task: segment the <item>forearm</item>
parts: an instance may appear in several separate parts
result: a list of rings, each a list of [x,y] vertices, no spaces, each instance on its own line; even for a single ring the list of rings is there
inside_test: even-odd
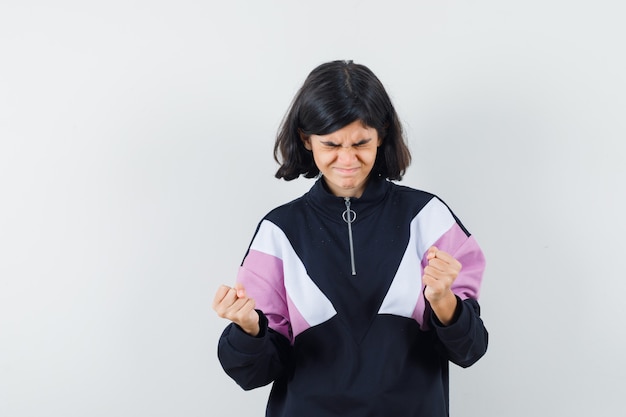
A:
[[[446,294],[440,299],[434,302],[430,302],[430,305],[434,314],[441,324],[445,326],[449,325],[452,321],[454,317],[457,307],[458,299],[451,290],[448,290]]]

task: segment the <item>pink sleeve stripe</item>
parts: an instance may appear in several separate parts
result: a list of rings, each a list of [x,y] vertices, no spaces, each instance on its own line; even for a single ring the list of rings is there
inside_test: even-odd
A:
[[[438,249],[449,253],[453,256],[462,264],[462,268],[452,287],[453,292],[462,299],[478,299],[483,274],[485,267],[485,259],[483,254],[476,241],[472,236],[468,237],[465,232],[456,222],[452,227],[437,240],[434,244]],[[426,253],[424,253],[422,259],[422,273],[424,268],[427,264]]]
[[[283,281],[284,280],[283,273],[282,260],[274,256],[250,249],[239,271],[237,278],[237,282],[241,283],[244,287],[248,296],[255,300],[255,306],[267,316],[270,328],[282,334],[291,341],[292,335],[286,293]],[[252,271],[264,271],[262,276]]]
[[[292,331],[292,338],[289,340],[293,343],[293,339],[301,333],[311,327],[311,326],[306,320],[295,305],[295,304],[292,300],[288,294],[287,300],[289,312]]]

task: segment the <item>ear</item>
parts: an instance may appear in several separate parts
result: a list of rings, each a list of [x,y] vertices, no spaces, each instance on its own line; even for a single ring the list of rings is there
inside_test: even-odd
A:
[[[298,133],[303,144],[306,150],[312,151],[310,136],[305,135],[301,130],[298,130]]]

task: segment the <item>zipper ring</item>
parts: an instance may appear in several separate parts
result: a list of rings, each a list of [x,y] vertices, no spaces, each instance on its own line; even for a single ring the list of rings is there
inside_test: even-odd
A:
[[[357,216],[357,215],[355,211],[351,209],[347,209],[342,213],[342,217],[343,219],[346,223],[351,223],[355,221]]]

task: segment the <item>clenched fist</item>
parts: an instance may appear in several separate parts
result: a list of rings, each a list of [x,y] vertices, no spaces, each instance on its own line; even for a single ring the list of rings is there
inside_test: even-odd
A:
[[[259,324],[259,316],[255,308],[255,303],[254,299],[247,297],[245,290],[242,284],[237,283],[234,288],[224,285],[220,286],[216,293],[213,303],[213,309],[217,312],[218,316],[229,320],[238,325],[244,331],[252,336],[257,336],[260,331]]]
[[[455,311],[457,302],[456,297],[451,290],[452,285],[461,270],[462,266],[459,261],[446,252],[440,251],[437,247],[433,246],[427,251],[427,258],[428,264],[424,269],[424,274],[422,281],[425,287],[424,295],[430,304],[438,318],[444,325],[449,323],[453,316]]]

